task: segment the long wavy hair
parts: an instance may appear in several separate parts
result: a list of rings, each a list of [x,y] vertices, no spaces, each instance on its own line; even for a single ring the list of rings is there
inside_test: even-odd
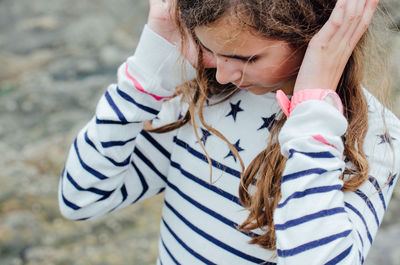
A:
[[[219,85],[215,78],[216,69],[206,69],[202,63],[203,53],[197,41],[198,62],[196,79],[190,81],[183,84],[176,89],[176,95],[183,94],[183,99],[189,106],[187,113],[177,121],[158,128],[146,128],[152,132],[162,133],[177,129],[190,122],[210,165],[210,183],[212,175],[212,167],[210,158],[197,133],[195,116],[198,116],[200,121],[205,128],[225,141],[239,160],[242,168],[241,181],[238,192],[241,203],[250,212],[247,218],[237,229],[247,232],[260,227],[266,233],[259,235],[254,235],[250,242],[267,249],[276,249],[276,242],[273,220],[273,213],[281,197],[280,186],[283,171],[285,167],[286,158],[281,155],[280,148],[277,138],[286,118],[281,112],[277,120],[270,129],[270,134],[265,150],[259,153],[246,168],[237,150],[220,132],[208,125],[203,116],[203,108],[207,99],[214,97],[223,98],[219,102],[227,99],[238,91],[233,85]],[[177,0],[174,10],[176,17],[176,22],[183,36],[187,33],[196,42],[194,30],[198,26],[211,25],[222,17],[229,14],[235,16],[239,27],[244,27],[257,36],[270,39],[285,41],[295,50],[305,50],[309,41],[324,24],[328,19],[335,5],[335,1],[329,0]],[[354,191],[368,178],[369,166],[363,147],[364,141],[368,127],[368,107],[361,84],[367,86],[372,83],[379,84],[379,91],[385,91],[389,88],[388,75],[385,69],[385,61],[376,58],[383,58],[380,54],[382,48],[375,39],[373,27],[370,27],[357,45],[347,64],[336,91],[339,95],[344,105],[344,114],[349,124],[348,129],[343,138],[345,148],[344,155],[353,166],[345,169],[340,178],[344,180],[343,191]],[[256,185],[255,192],[249,192],[249,185]],[[188,39],[182,38],[183,50]]]

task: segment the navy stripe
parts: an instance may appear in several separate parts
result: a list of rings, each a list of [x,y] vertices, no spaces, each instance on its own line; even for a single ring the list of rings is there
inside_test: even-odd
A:
[[[367,236],[371,245],[372,245],[373,240],[369,232],[369,230],[366,222],[364,218],[361,214],[355,207],[350,204],[346,202],[345,203],[345,207],[349,208],[351,210],[357,215],[358,215],[364,224],[366,230]]]
[[[110,210],[108,211],[111,212],[112,212],[116,210],[126,199],[128,195],[127,192],[125,184],[122,184],[124,185],[120,188],[121,196],[122,194],[122,198],[121,202]]]
[[[87,132],[87,130],[84,134],[84,138],[86,142],[87,143],[95,150],[101,155],[114,165],[117,167],[123,167],[129,164],[130,160],[130,156],[127,157],[124,161],[120,162],[118,162],[109,157],[105,156],[104,156],[99,152],[94,144],[89,138]]]
[[[252,236],[257,236],[256,234],[252,233],[247,233],[236,229],[239,225],[225,217],[218,213],[206,207],[182,192],[180,189],[171,183],[170,182],[168,186],[178,193],[182,198],[191,204],[195,207],[201,210],[211,216],[215,218],[228,226],[232,227],[235,231],[238,231],[242,233],[247,236],[251,235]]]
[[[116,90],[119,95],[124,99],[129,102],[135,105],[139,108],[149,113],[156,115],[160,112],[159,111],[141,104],[137,102],[131,97],[127,94],[121,90],[120,91],[119,87],[116,87]]]
[[[364,242],[363,241],[360,233],[359,230],[356,230],[358,236],[360,240],[362,248],[364,247]],[[349,216],[348,217],[349,222],[353,225],[353,223]]]
[[[262,260],[258,258],[251,256],[232,247],[218,240],[192,224],[177,211],[165,200],[164,202],[166,207],[168,208],[184,223],[195,232],[204,238],[218,246],[244,259],[253,262],[260,264],[258,263],[269,264],[267,263],[266,263]]]
[[[126,199],[128,195],[127,190],[125,184],[120,188],[122,189],[120,189],[123,199],[122,197],[122,201],[123,203]]]
[[[166,157],[169,159],[171,158],[171,154],[162,146],[146,131],[142,130],[141,133],[145,139],[146,139],[159,151]]]
[[[339,238],[342,238],[348,236],[351,232],[353,230],[347,230],[340,233],[339,233],[310,242],[299,246],[292,249],[282,250],[281,249],[277,249],[278,255],[280,257],[287,257],[296,255],[303,252],[320,246],[325,245]]]
[[[278,204],[277,208],[281,208],[285,206],[291,199],[295,199],[304,197],[311,194],[324,193],[325,193],[336,190],[340,190],[342,186],[343,185],[332,185],[330,186],[323,186],[312,188],[307,189],[303,191],[296,192],[291,195],[283,202],[279,204]]]
[[[135,137],[132,138],[124,141],[112,141],[104,142],[100,142],[103,148],[108,148],[118,146],[123,146],[128,143],[133,141],[137,138]]]
[[[125,121],[108,120],[103,120],[96,117],[96,124],[104,124],[108,125],[111,124],[122,125],[137,124],[142,122],[140,121],[131,122]]]
[[[110,191],[107,191],[99,189],[92,187],[88,189],[83,188],[77,183],[75,181],[69,173],[67,171],[66,176],[68,180],[77,190],[82,191],[87,191],[102,196],[101,200],[103,200],[109,197],[114,191],[115,190]]]
[[[150,169],[154,172],[166,183],[168,182],[167,177],[162,174],[154,165],[147,157],[145,157],[143,153],[136,147],[135,146],[134,152]]]
[[[66,199],[63,193],[62,195],[63,201],[65,204],[66,205],[74,210],[78,210],[82,208],[80,207]]]
[[[377,215],[376,211],[373,205],[370,200],[361,190],[357,189],[355,192],[356,194],[362,198],[367,205],[370,210],[374,216],[377,226],[379,227],[380,224],[379,219]]]
[[[372,176],[369,176],[369,180],[373,185],[378,192],[384,209],[386,212],[386,203],[383,195],[382,190],[379,185],[378,181]]]
[[[161,237],[161,242],[164,248],[170,257],[175,263],[176,264],[180,264],[175,258],[166,246],[162,238]]]
[[[282,183],[291,180],[299,178],[307,175],[316,174],[322,174],[326,172],[327,172],[327,170],[322,168],[311,168],[313,169],[309,169],[297,172],[282,176],[281,184]]]
[[[81,158],[80,153],[79,155],[79,150],[77,146],[77,139],[75,139],[74,144],[75,151],[77,155],[78,159],[80,163],[83,168],[84,169],[91,174],[97,178],[103,180],[103,179],[107,179],[108,177],[97,171],[86,164],[85,164]]]
[[[327,152],[304,152],[298,151],[294,149],[290,149],[289,152],[290,154],[288,158],[290,159],[295,153],[297,153],[305,155],[312,158],[335,158],[335,156],[331,154],[332,153],[325,151]]]
[[[327,216],[331,216],[340,213],[344,213],[345,211],[343,207],[338,207],[329,209],[326,210],[322,210],[318,212],[300,217],[300,218],[293,219],[288,221],[283,224],[275,224],[275,229],[280,231],[285,230],[291,227],[296,226],[303,223],[308,222],[315,219],[322,218]]]
[[[208,164],[208,161],[206,156],[191,147],[186,143],[175,136],[174,138],[174,142],[179,146],[183,147],[184,148],[190,153]],[[241,174],[240,171],[238,171],[220,163],[212,159],[211,158],[212,166],[225,172],[236,177],[240,178]]]
[[[351,246],[338,255],[337,256],[326,263],[324,264],[327,265],[335,265],[339,263],[341,261],[346,257],[347,257],[351,250],[353,246],[352,244]]]
[[[123,114],[116,105],[112,98],[111,97],[108,91],[106,91],[105,96],[106,99],[111,108],[112,108],[117,115],[120,120],[120,121],[128,123],[124,115]]]
[[[239,206],[243,207],[239,200],[239,198],[229,193],[228,193],[221,189],[216,187],[215,185],[211,185],[208,183],[198,178],[194,175],[186,171],[177,163],[173,161],[171,161],[171,166],[179,170],[183,176],[184,176],[190,179],[200,185],[214,192],[223,197],[239,205]]]
[[[361,242],[361,246],[364,247],[364,243],[360,234],[358,230],[357,233]]]
[[[146,193],[149,188],[149,187],[143,175],[136,165],[133,163],[131,163],[135,170],[141,182],[142,187],[142,191],[139,196],[135,199],[133,203],[134,203],[141,199],[145,193]]]
[[[63,180],[64,176],[65,168],[64,168],[61,175],[61,179],[60,181],[61,185],[60,187],[62,199],[65,205],[66,205],[74,210],[78,210],[82,207],[80,207],[74,204],[68,200],[66,198],[63,193],[64,188],[63,187]]]
[[[159,194],[165,191],[165,187],[162,188],[156,193]]]
[[[179,244],[195,257],[203,262],[207,264],[217,264],[210,261],[192,249],[186,244],[176,235],[163,218],[162,217],[162,221],[165,226],[171,234],[178,242]]]

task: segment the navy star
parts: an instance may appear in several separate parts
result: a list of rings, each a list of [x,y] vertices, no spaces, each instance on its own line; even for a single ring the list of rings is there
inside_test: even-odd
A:
[[[389,176],[390,182],[389,180],[388,186],[391,187],[394,183],[395,180],[397,176],[397,174],[392,175],[391,173]]]
[[[234,146],[238,152],[240,152],[244,150],[244,149],[239,146],[240,144],[240,138],[234,145]],[[231,156],[232,156],[235,162],[236,162],[236,158],[232,151],[230,149],[229,153],[223,158],[225,159]]]
[[[203,137],[202,135],[201,140],[204,146],[206,145],[206,140],[207,142],[208,137],[212,135],[208,130],[201,128],[202,133]]]
[[[396,140],[396,138],[391,137],[389,133],[387,132],[385,132],[385,133],[381,135],[377,135],[380,139],[381,142],[379,144],[387,143],[391,143],[394,140]]]
[[[268,128],[266,129],[270,130],[275,122],[275,118],[276,114],[271,115],[269,118],[265,117],[267,118],[262,117],[263,123],[263,125],[257,130],[260,130],[264,128]]]
[[[235,121],[236,121],[236,117],[238,112],[243,111],[243,109],[239,106],[241,102],[241,100],[240,100],[235,104],[230,103],[231,107],[231,111],[224,117],[227,117],[231,115],[232,115],[232,116],[234,120]]]

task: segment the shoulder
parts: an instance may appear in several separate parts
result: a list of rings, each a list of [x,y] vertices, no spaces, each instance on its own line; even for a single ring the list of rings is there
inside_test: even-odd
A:
[[[364,141],[364,151],[370,164],[370,175],[387,176],[398,173],[400,170],[400,165],[398,158],[400,155],[400,120],[376,98],[372,94],[365,90],[364,91],[368,105],[368,131]]]
[[[388,109],[374,96],[364,88],[364,92],[368,106],[368,133],[372,133],[381,131],[382,132],[387,132],[391,134],[395,137],[397,136],[400,141],[400,120]]]
[[[165,125],[176,121],[180,119],[185,114],[188,109],[188,103],[184,102],[181,95],[176,96],[176,97],[166,100],[162,103],[161,109],[157,116],[156,117],[152,122],[153,126],[157,127]]]

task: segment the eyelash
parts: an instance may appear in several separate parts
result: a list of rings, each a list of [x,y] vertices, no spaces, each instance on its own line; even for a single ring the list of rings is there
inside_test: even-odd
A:
[[[250,59],[246,60],[246,62],[251,63],[253,63],[257,61],[258,57],[256,56],[252,57]]]
[[[248,59],[237,59],[235,60],[240,60],[246,63],[255,63],[257,61],[258,57],[257,56],[253,56],[255,57],[252,57]],[[214,54],[203,46],[201,44],[200,46],[203,51],[203,53],[209,53]]]

